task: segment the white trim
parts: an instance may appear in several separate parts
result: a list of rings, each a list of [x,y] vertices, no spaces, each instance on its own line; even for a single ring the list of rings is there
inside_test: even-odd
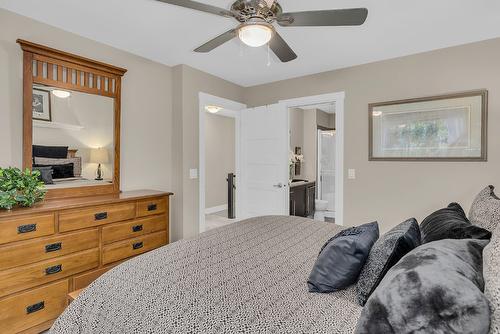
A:
[[[224,108],[216,114],[224,116],[235,118],[235,150],[235,171],[237,178],[240,173],[240,165],[239,161],[240,153],[240,110],[246,109],[247,105],[230,100],[208,94],[203,92],[199,92],[199,208],[199,220],[198,224],[200,233],[206,231],[205,216],[205,182],[206,178],[205,173],[205,112],[206,114],[205,105],[214,105]],[[235,205],[236,217],[239,217],[240,211],[240,202],[237,200]],[[240,194],[240,187],[236,186],[236,197],[237,199],[241,198]]]
[[[209,208],[206,208],[204,212],[205,212],[205,215],[210,214],[211,214],[227,210],[228,209],[228,205],[226,204],[222,205],[221,205]]]
[[[326,103],[335,103],[336,105],[335,113],[336,121],[336,159],[335,164],[336,170],[335,181],[335,204],[336,224],[340,225],[344,225],[344,206],[343,204],[344,196],[344,131],[345,127],[344,122],[344,106],[345,92],[338,92],[334,93],[297,98],[279,101],[279,103],[283,105],[287,108],[295,108]],[[287,125],[289,130],[289,113],[287,113],[288,120]]]

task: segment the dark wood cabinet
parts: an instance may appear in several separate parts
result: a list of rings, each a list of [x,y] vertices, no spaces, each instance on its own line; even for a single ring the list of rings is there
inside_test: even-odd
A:
[[[297,216],[306,217],[314,215],[315,196],[316,188],[315,182],[297,182],[291,184],[290,189],[290,207],[289,214],[293,216]]]

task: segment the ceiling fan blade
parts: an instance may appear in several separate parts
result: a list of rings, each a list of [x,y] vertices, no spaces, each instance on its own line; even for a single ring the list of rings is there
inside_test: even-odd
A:
[[[213,14],[225,17],[234,17],[234,14],[230,11],[225,9],[210,5],[190,0],[156,0],[165,3],[179,6],[196,10]]]
[[[281,36],[276,32],[275,32],[273,37],[272,38],[269,43],[269,46],[271,49],[282,62],[288,62],[293,60],[297,58],[297,56],[295,53]]]
[[[203,53],[207,53],[227,42],[235,37],[236,37],[236,29],[232,29],[222,34],[211,40],[194,50],[196,52]]]
[[[354,8],[352,9],[324,10],[314,11],[309,11],[289,13],[282,13],[277,19],[279,25],[284,26],[353,26],[362,25],[366,20],[368,13],[368,9],[364,8]]]

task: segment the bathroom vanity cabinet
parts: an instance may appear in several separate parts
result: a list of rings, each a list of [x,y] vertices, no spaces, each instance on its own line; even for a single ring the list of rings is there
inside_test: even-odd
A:
[[[316,188],[316,183],[313,181],[293,181],[290,186],[290,210],[289,215],[294,216],[308,217],[314,215],[315,206]]]

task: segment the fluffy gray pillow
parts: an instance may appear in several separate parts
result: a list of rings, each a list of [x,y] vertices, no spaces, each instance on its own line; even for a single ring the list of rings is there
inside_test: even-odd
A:
[[[484,292],[490,303],[491,317],[490,334],[496,334],[500,333],[500,225],[498,225],[492,236],[490,243],[484,248],[483,255],[483,272],[485,284],[485,288]]]
[[[459,240],[446,239],[428,243],[418,247],[401,259],[388,273],[367,301],[357,325],[356,334],[417,333],[434,333],[487,334],[489,330],[490,316],[488,301],[483,293],[484,283],[482,272],[482,250],[488,244],[488,240],[467,239]]]
[[[500,198],[494,194],[494,186],[490,185],[482,190],[476,197],[473,203],[469,212],[469,219],[471,223],[479,226],[493,232],[498,225],[500,225]]]
[[[371,294],[376,288],[390,268],[396,264],[402,257],[421,244],[420,231],[419,225],[415,219],[411,218],[393,228],[382,236],[374,245],[371,250],[368,258],[361,272],[357,285],[358,303],[363,306]]]

